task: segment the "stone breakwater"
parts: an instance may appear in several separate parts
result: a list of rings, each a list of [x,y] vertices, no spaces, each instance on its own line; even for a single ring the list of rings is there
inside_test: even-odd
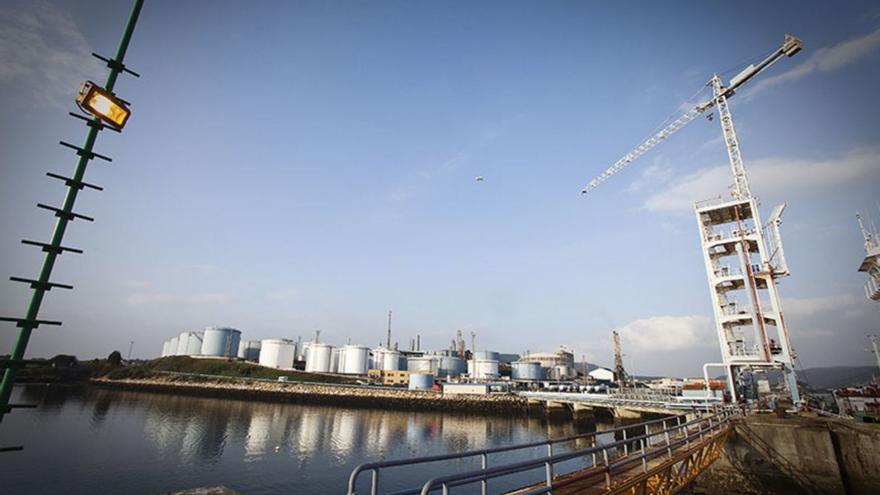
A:
[[[91,379],[90,384],[102,387],[127,390],[179,394],[206,397],[311,404],[333,405],[403,410],[444,411],[497,414],[527,414],[529,410],[528,400],[512,395],[445,395],[440,392],[385,388],[286,382],[252,381],[220,377],[214,378],[179,376],[161,376],[148,378],[128,379]]]

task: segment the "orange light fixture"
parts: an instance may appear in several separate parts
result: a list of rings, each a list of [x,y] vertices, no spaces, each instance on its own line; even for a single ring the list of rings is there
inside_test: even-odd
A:
[[[91,81],[84,81],[76,98],[77,105],[84,111],[97,117],[108,125],[120,130],[123,128],[129,117],[131,112],[125,103],[103,88]]]

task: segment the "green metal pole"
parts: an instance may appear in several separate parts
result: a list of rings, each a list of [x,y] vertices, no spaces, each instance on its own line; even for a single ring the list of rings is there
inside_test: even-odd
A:
[[[42,285],[49,282],[62,242],[79,190],[75,185],[69,183],[64,202],[49,244],[53,249],[46,252],[38,280]],[[14,362],[23,360],[32,331],[37,325],[36,321],[45,293],[48,289],[44,286],[33,287],[33,293],[16,342],[9,360]],[[133,7],[114,59],[119,64],[108,64],[110,71],[104,88],[112,92],[119,74],[122,70],[121,66],[143,4],[143,0],[136,0]],[[72,180],[78,182],[82,182],[99,131],[102,127],[92,124],[82,147],[84,151],[79,158]],[[17,366],[12,365],[6,368],[0,386],[0,422],[9,410],[9,401],[17,372]],[[95,124],[100,122],[98,118],[94,117]]]

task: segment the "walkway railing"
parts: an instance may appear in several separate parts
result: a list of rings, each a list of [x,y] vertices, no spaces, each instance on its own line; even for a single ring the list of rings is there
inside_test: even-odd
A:
[[[729,409],[719,409],[717,413],[687,422],[683,421],[683,416],[672,416],[606,430],[523,444],[426,457],[361,464],[354,469],[349,478],[348,495],[356,495],[356,488],[359,477],[365,473],[370,473],[370,495],[380,494],[380,480],[384,478],[380,473],[387,469],[443,461],[480,457],[481,469],[430,479],[423,486],[390,493],[394,495],[406,495],[426,494],[439,489],[445,495],[454,487],[479,483],[483,495],[487,495],[490,480],[518,473],[544,468],[545,484],[542,488],[526,492],[530,494],[551,493],[555,466],[560,463],[580,458],[592,461],[582,467],[602,466],[602,471],[606,476],[606,483],[610,483],[611,470],[633,463],[641,462],[646,470],[648,460],[665,453],[671,456],[673,449],[717,432],[734,412]],[[489,467],[489,455],[531,449],[545,446],[546,456],[530,460]],[[591,439],[591,447],[554,455],[553,445],[584,439]],[[596,436],[602,434],[614,434],[615,439],[620,432],[622,440],[600,445],[596,441]],[[644,428],[644,434],[628,437],[628,432]],[[652,425],[660,425],[660,429],[654,432],[650,431]],[[638,449],[630,448],[637,445]]]

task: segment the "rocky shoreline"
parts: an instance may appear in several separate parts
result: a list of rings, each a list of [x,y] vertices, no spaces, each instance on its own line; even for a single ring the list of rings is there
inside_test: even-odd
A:
[[[98,378],[90,380],[91,385],[106,388],[207,397],[293,403],[424,411],[448,411],[489,414],[518,414],[525,415],[530,411],[526,398],[510,395],[445,395],[439,392],[371,387],[307,383],[259,381],[220,377],[203,377],[167,375],[147,378],[127,379],[116,379]]]

